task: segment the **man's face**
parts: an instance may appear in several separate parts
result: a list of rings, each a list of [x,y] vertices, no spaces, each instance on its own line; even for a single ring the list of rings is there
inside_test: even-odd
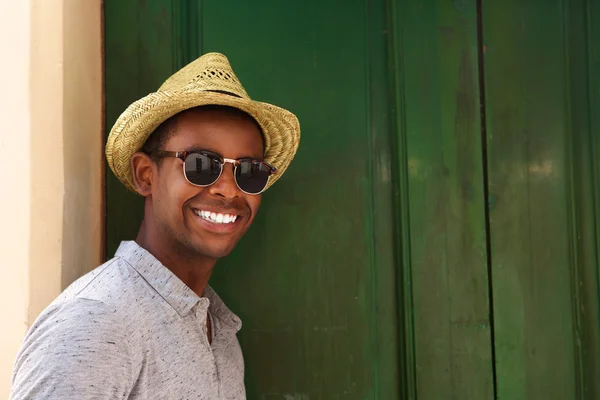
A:
[[[159,234],[159,240],[170,245],[176,251],[180,249],[205,257],[218,259],[230,253],[249,228],[259,208],[261,201],[261,195],[250,195],[241,191],[236,184],[231,163],[225,163],[221,177],[213,184],[206,187],[194,186],[187,181],[183,173],[182,160],[169,157],[163,159],[160,168],[154,164],[151,197],[153,217]],[[182,151],[207,150],[218,154],[224,158],[237,159],[242,158],[263,159],[263,144],[260,131],[254,122],[247,119],[237,118],[219,110],[194,110],[183,113],[177,117],[176,130],[162,149],[169,151]],[[237,216],[236,222],[224,223],[212,222],[198,215],[204,212]]]

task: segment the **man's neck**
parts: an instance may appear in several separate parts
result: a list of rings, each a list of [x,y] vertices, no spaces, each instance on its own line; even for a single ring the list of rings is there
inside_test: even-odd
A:
[[[177,248],[171,243],[166,243],[162,240],[158,240],[159,235],[154,235],[150,234],[150,229],[143,221],[136,239],[136,243],[151,254],[166,267],[174,273],[178,278],[195,292],[198,296],[202,296],[207,285],[217,260],[215,259],[202,259],[196,254],[191,254],[189,250],[184,248]]]

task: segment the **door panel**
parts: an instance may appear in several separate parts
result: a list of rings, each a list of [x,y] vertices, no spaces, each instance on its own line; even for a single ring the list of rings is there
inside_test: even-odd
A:
[[[382,9],[379,3],[368,9],[363,1],[328,2],[314,1],[295,2],[264,1],[241,5],[236,1],[204,3],[202,52],[221,51],[228,54],[251,95],[266,101],[273,101],[296,112],[301,122],[303,134],[299,153],[285,177],[263,197],[262,211],[248,235],[231,256],[219,263],[212,282],[246,322],[240,336],[248,367],[249,398],[281,398],[293,394],[299,398],[350,398],[373,399],[398,397],[395,293],[390,194],[387,142],[390,134],[385,112],[386,87]]]
[[[483,8],[483,38],[486,48],[484,69],[485,74],[491,254],[498,399],[538,399],[597,398],[598,347],[597,248],[591,240],[595,228],[592,191],[597,182],[593,182],[593,137],[589,123],[589,77],[586,19],[590,17],[583,1],[559,1],[537,2],[508,1],[503,3],[485,2]]]
[[[456,3],[440,1],[399,1],[395,13],[399,30],[397,34],[396,58],[400,63],[396,69],[400,124],[397,131],[407,156],[406,164],[396,165],[408,178],[405,200],[408,204],[411,282],[414,322],[414,347],[416,367],[416,391],[420,399],[492,399],[494,394],[491,349],[491,327],[488,303],[488,281],[481,137],[477,35],[476,1]]]

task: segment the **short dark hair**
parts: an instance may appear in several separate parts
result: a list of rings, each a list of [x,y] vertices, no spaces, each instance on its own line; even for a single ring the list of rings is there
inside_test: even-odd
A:
[[[195,107],[181,112],[171,117],[160,124],[148,138],[142,147],[142,151],[149,155],[156,150],[163,149],[164,146],[176,131],[178,116],[185,112],[192,111],[217,111],[226,113],[229,117],[252,121],[257,127],[263,138],[263,133],[262,129],[255,119],[245,112],[234,107],[218,105],[205,105],[203,106]],[[160,165],[160,158],[155,161]]]

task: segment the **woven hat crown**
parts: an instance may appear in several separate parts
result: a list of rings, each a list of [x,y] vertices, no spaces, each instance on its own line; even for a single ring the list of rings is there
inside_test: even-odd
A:
[[[233,71],[227,57],[219,53],[207,53],[189,64],[180,70],[165,81],[158,91],[168,92],[177,91],[181,92],[192,91],[203,91],[224,92],[245,99],[249,99],[248,95]]]

